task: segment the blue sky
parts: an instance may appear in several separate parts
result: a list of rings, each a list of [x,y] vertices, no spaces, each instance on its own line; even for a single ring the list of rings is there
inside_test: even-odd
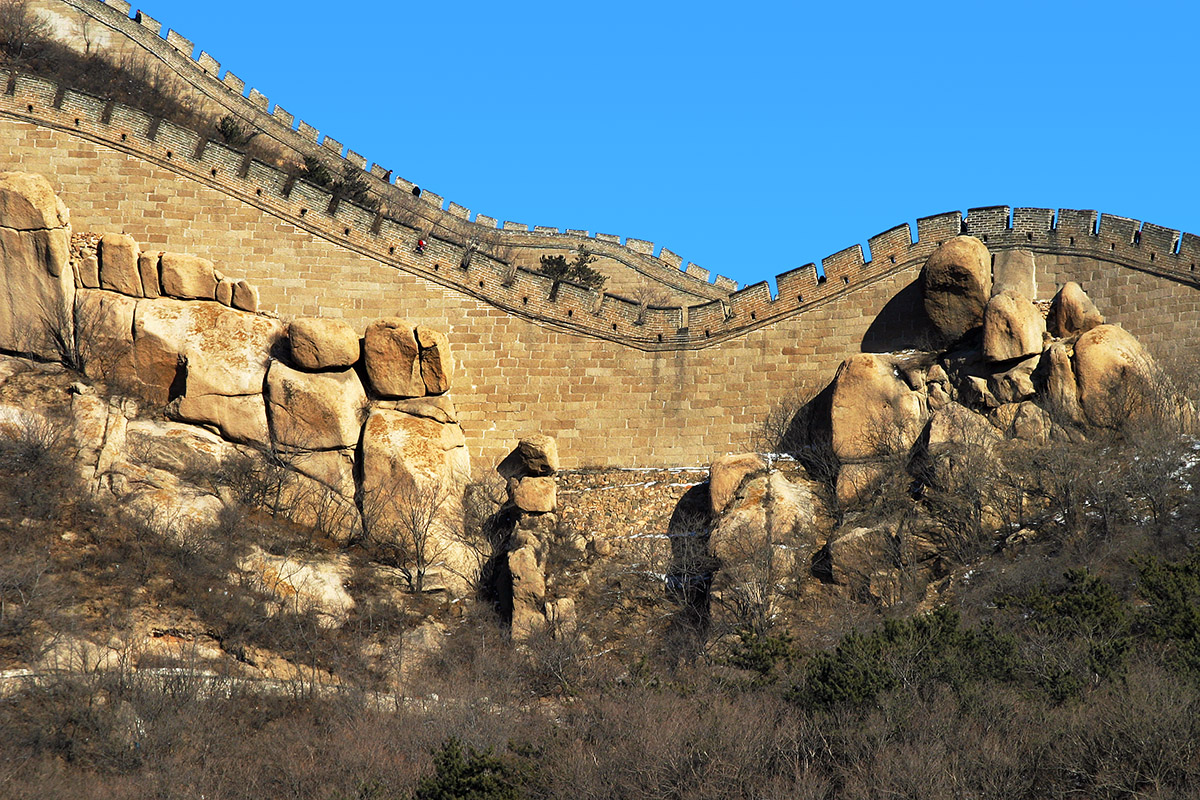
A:
[[[577,228],[651,240],[745,285],[821,258],[902,222],[945,211],[990,205],[1091,208],[1200,233],[1200,157],[1197,153],[1200,73],[1194,45],[1200,14],[1195,4],[1088,2],[761,3],[723,4],[652,2],[563,3],[257,2],[147,0],[144,11],[190,39],[284,108],[369,158],[471,210],[522,223]]]

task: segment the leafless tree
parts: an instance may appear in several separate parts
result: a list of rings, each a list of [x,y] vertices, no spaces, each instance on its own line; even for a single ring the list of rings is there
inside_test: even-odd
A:
[[[632,293],[632,299],[638,304],[638,315],[634,323],[639,325],[644,324],[650,308],[665,308],[678,304],[674,295],[663,285],[649,279],[643,279],[635,287]]]
[[[8,61],[18,63],[34,49],[51,35],[50,25],[36,13],[31,0],[0,0],[0,50]]]
[[[410,475],[401,474],[384,486],[373,487],[364,493],[362,504],[364,542],[380,561],[400,570],[412,591],[419,593],[424,591],[427,577],[435,566],[444,566],[456,543],[463,539],[457,496],[462,484],[451,476],[439,475],[418,480]]]

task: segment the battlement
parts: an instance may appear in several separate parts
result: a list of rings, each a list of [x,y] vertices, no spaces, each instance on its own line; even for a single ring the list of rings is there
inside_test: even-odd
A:
[[[219,63],[173,30],[161,35],[161,24],[140,12],[130,20],[128,4],[111,0],[62,0],[117,28],[154,53],[166,57],[201,91],[223,98],[237,115],[295,151],[339,159],[362,173],[376,195],[416,214],[401,221],[345,201],[336,202],[329,192],[174,123],[31,76],[0,72],[0,113],[99,142],[215,188],[314,235],[375,260],[481,300],[524,319],[645,350],[702,349],[792,316],[808,312],[896,273],[920,265],[939,244],[964,232],[979,237],[993,250],[1018,249],[1085,256],[1195,285],[1200,237],[1114,215],[1085,211],[991,206],[918,218],[915,238],[909,224],[898,225],[819,260],[778,274],[773,285],[764,281],[739,290],[737,284],[685,260],[682,256],[647,240],[499,220],[417,187],[279,108],[227,71],[221,76]],[[431,225],[443,213],[449,221],[485,230],[512,246],[561,250],[587,246],[592,252],[625,263],[644,275],[694,293],[703,287],[709,300],[678,307],[661,307],[554,281],[538,273],[499,262],[482,251],[465,260],[465,237],[450,235],[450,227]],[[424,254],[414,254],[414,241],[423,234],[430,240]]]
[[[1197,285],[1195,267],[1200,258],[1200,237],[1128,218],[1091,211],[993,207],[956,211],[918,219],[915,239],[907,223],[868,238],[865,249],[858,243],[813,263],[776,275],[773,288],[764,281],[701,304],[668,308],[641,305],[634,300],[563,283],[522,268],[515,269],[479,253],[462,269],[464,246],[434,233],[423,256],[412,252],[418,231],[406,224],[345,201],[337,203],[329,192],[173,123],[34,77],[0,72],[0,85],[10,89],[0,97],[0,113],[65,130],[134,154],[209,185],[343,247],[475,297],[524,318],[648,350],[702,348],[788,316],[804,313],[897,271],[920,265],[940,243],[964,232],[981,238],[993,251],[1016,248],[1088,256]],[[511,232],[513,244],[526,246],[549,240],[559,247],[586,244],[596,253],[609,256],[631,247],[613,235],[537,228],[483,218],[491,229]],[[632,246],[644,254],[654,246],[649,241],[633,240]],[[684,260],[668,250],[666,261],[677,269]],[[703,270],[690,263],[684,268],[693,275]],[[459,206],[454,214],[461,219],[466,210]]]
[[[130,4],[118,0],[59,0],[111,27],[150,52],[203,95],[227,108],[233,115],[276,142],[303,155],[343,161],[349,166],[363,171],[374,194],[386,202],[398,194],[411,195],[415,185],[350,149],[346,145],[270,102],[270,98],[227,70],[222,76],[220,62],[179,32],[168,28],[164,33],[162,23],[139,10],[130,17]],[[737,283],[728,278],[681,270],[681,264],[654,256],[654,243],[630,238],[619,251],[612,251],[609,256],[651,279],[694,296],[719,297],[737,289]],[[469,208],[422,188],[419,199],[434,212],[444,213],[494,229],[495,218],[480,213],[473,218]],[[502,236],[512,232],[559,235],[558,227],[506,223],[499,228]],[[543,242],[542,247],[562,247],[562,242]],[[621,245],[623,237],[613,237],[604,240]]]

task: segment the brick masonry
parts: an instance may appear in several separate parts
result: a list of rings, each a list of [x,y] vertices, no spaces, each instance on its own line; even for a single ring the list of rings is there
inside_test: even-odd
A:
[[[345,204],[329,214],[328,196],[300,183],[287,192],[280,174],[164,122],[159,124],[42,81],[0,73],[0,169],[46,173],[71,209],[75,231],[125,231],[148,247],[199,254],[259,286],[263,307],[283,316],[320,315],[344,319],[361,331],[371,319],[395,315],[447,331],[459,366],[453,393],[476,465],[491,465],[523,434],[538,430],[558,437],[565,466],[687,466],[708,463],[719,454],[745,449],[757,422],[782,399],[823,387],[846,354],[919,345],[924,335],[915,282],[924,259],[942,241],[963,231],[982,237],[993,250],[1025,249],[1035,255],[1039,297],[1047,298],[1066,280],[1079,280],[1109,319],[1134,331],[1160,358],[1189,354],[1200,323],[1200,300],[1194,272],[1200,241],[1187,234],[1093,212],[996,207],[921,219],[915,240],[907,224],[868,239],[869,255],[858,245],[776,278],[775,292],[764,282],[715,298],[693,295],[674,308],[644,309],[622,298],[551,284],[539,275],[479,259],[463,271],[460,249],[436,240],[423,257],[411,252],[413,231]],[[614,243],[596,236],[588,241],[618,259],[647,258],[648,242]],[[504,235],[532,250],[569,249],[547,232],[515,230]],[[681,268],[680,258],[666,250],[665,263]]]

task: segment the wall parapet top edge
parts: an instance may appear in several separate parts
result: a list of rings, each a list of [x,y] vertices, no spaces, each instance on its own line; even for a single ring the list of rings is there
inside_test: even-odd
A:
[[[533,311],[522,310],[527,301],[502,283],[506,267],[493,263],[488,268],[498,276],[479,287],[478,279],[445,269],[435,277],[411,258],[391,257],[389,247],[407,255],[404,226],[394,227],[387,235],[371,230],[375,212],[343,201],[329,214],[333,196],[317,187],[295,180],[288,195],[283,195],[286,173],[256,161],[249,161],[242,178],[244,154],[168,121],[155,122],[141,111],[110,103],[108,122],[100,122],[98,106],[105,101],[37,77],[0,70],[0,75],[14,77],[13,94],[0,97],[0,108],[10,117],[44,124],[127,151],[211,186],[340,245],[518,314],[588,335],[627,339],[635,346],[661,350],[704,345],[742,334],[754,327],[796,314],[873,281],[884,273],[921,263],[938,243],[960,232],[986,229],[989,249],[1029,249],[1092,256],[1194,285],[1200,280],[1193,271],[1200,252],[1200,237],[1126,217],[1086,210],[990,207],[948,212],[918,219],[916,239],[906,223],[869,238],[872,260],[865,262],[862,246],[856,243],[822,260],[828,272],[844,280],[822,282],[805,266],[776,275],[777,296],[772,297],[769,284],[762,282],[729,293],[738,296],[734,315],[717,319],[711,301],[689,305],[688,320],[707,323],[706,331],[693,324],[686,334],[670,328],[681,321],[678,308],[647,307],[614,295],[602,296],[596,313],[580,313],[577,286],[555,292],[551,281],[533,272],[521,277],[521,285],[538,289],[528,300]],[[457,264],[462,246],[438,242],[442,262]],[[512,232],[528,239],[558,237],[574,234],[542,233],[527,228]],[[619,237],[599,235],[590,240],[607,248],[624,248]],[[739,310],[750,307],[753,297],[753,326]]]

